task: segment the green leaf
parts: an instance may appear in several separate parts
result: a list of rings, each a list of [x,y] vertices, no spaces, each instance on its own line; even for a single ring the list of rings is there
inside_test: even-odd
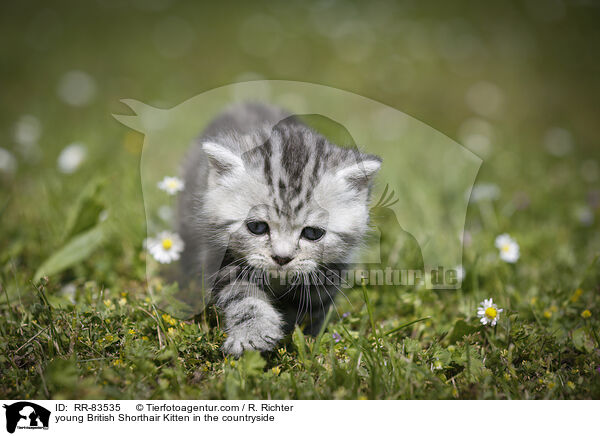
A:
[[[80,233],[90,229],[98,224],[100,213],[107,208],[101,198],[101,193],[104,187],[104,181],[97,179],[88,183],[82,191],[71,209],[67,218],[64,235],[62,240],[65,241],[74,236]]]
[[[320,352],[320,348],[321,342],[330,320],[333,313],[334,308],[331,306],[325,318],[318,334],[315,340],[314,346],[311,354],[311,358],[314,359],[315,355]]]
[[[397,332],[409,326],[417,323],[431,318],[432,317],[429,316],[425,317],[408,322],[401,325],[385,333],[385,335],[389,335]]]
[[[454,344],[465,336],[479,331],[480,327],[469,324],[463,320],[459,318],[455,323],[451,333],[448,339],[450,344]]]
[[[70,359],[58,358],[51,361],[45,371],[45,375],[48,384],[53,390],[55,389],[61,391],[68,391],[72,390],[76,387],[78,380],[78,375],[76,361],[72,356]]]
[[[421,343],[417,340],[412,338],[405,338],[403,342],[406,353],[409,354],[419,353],[422,349]]]
[[[310,367],[310,362],[307,357],[306,342],[305,337],[301,329],[297,325],[292,335],[292,340],[298,351],[299,357],[301,361],[306,367]]]
[[[262,375],[263,369],[267,363],[258,351],[249,351],[244,353],[242,357],[238,360],[237,364],[239,367],[240,371],[244,376],[249,377]]]
[[[578,328],[572,332],[572,336],[573,344],[578,350],[585,352],[591,353],[594,349],[594,345],[592,339],[583,328]]]
[[[443,365],[447,365],[451,363],[452,359],[452,355],[451,354],[448,350],[444,349],[439,349],[441,350],[437,350],[434,354],[434,358],[440,361]]]
[[[104,237],[103,227],[97,226],[77,236],[76,236],[69,241],[60,249],[43,262],[34,275],[34,282],[37,282],[43,275],[52,275],[62,271],[82,261],[88,257],[102,244]]]

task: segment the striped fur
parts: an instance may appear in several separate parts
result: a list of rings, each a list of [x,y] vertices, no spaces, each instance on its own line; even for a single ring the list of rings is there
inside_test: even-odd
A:
[[[269,350],[298,323],[306,317],[308,333],[317,333],[338,289],[331,281],[311,283],[316,273],[334,270],[350,261],[368,228],[368,201],[372,179],[382,163],[378,157],[362,153],[355,148],[338,147],[294,117],[275,107],[250,103],[231,108],[214,121],[191,149],[184,163],[185,190],[179,201],[179,227],[186,246],[183,258],[184,271],[191,277],[214,277],[214,281],[203,282],[212,300],[224,312],[228,336],[223,348],[228,354],[239,355],[246,349]],[[265,221],[270,230],[264,235],[253,235],[245,225],[250,221]],[[302,237],[304,227],[316,227],[326,230],[322,239],[312,241]],[[285,265],[276,264],[274,257],[293,259]]]

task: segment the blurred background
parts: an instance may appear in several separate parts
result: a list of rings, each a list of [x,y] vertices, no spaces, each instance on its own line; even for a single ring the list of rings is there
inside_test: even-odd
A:
[[[143,137],[116,122],[110,114],[130,112],[119,100],[130,97],[161,108],[170,108],[197,94],[225,84],[256,79],[281,79],[311,82],[339,88],[380,101],[417,118],[474,151],[484,161],[472,201],[502,199],[504,222],[497,222],[483,207],[472,212],[466,227],[475,231],[486,222],[500,230],[519,225],[553,228],[542,235],[552,241],[561,235],[561,225],[570,229],[565,238],[577,237],[583,245],[564,256],[571,265],[578,265],[578,256],[588,256],[598,244],[598,233],[594,226],[600,202],[597,123],[600,113],[597,48],[600,41],[599,6],[592,1],[564,1],[441,2],[391,1],[353,2],[332,1],[246,2],[204,5],[176,0],[122,1],[100,0],[87,2],[14,2],[2,6],[0,44],[2,48],[0,131],[0,167],[3,262],[17,258],[26,266],[34,269],[62,240],[67,207],[93,176],[102,176],[107,187],[105,202],[120,243],[112,246],[113,254],[134,256],[145,234],[142,199],[139,184],[139,161]]]

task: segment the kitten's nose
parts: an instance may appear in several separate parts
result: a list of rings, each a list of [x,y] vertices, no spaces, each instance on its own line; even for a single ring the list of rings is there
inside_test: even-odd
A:
[[[289,257],[284,257],[273,255],[272,258],[276,263],[282,266],[290,262],[293,258]]]

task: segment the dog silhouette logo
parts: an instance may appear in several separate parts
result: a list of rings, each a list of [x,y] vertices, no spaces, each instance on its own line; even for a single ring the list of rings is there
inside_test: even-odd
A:
[[[255,104],[279,109],[263,120],[264,136],[250,141],[245,130],[241,134],[239,144],[258,145],[255,149],[243,150],[250,155],[260,152],[269,139],[269,134],[290,117],[295,117],[338,146],[362,152],[380,157],[383,162],[372,188],[372,198],[379,201],[370,209],[370,231],[348,274],[344,274],[343,282],[362,283],[364,273],[368,274],[369,284],[418,285],[430,289],[460,289],[462,283],[458,273],[462,268],[463,235],[471,191],[483,160],[475,154],[425,123],[384,104],[350,92],[321,85],[292,81],[263,80],[231,84],[204,92],[170,108],[158,108],[130,99],[121,100],[134,114],[113,114],[116,120],[145,136],[140,154],[140,174],[148,240],[168,229],[188,230],[175,221],[181,212],[157,186],[164,177],[181,174],[191,146],[201,139],[211,137],[221,127],[213,121],[228,112],[234,122],[245,123],[227,111],[240,105]],[[152,284],[166,279],[171,297],[163,308],[181,318],[188,318],[203,310],[206,302],[200,289],[211,289],[220,267],[227,256],[226,244],[210,244],[211,252],[200,260],[183,254],[180,263],[193,261],[195,284],[188,286],[186,282],[178,279],[177,265],[156,265],[150,256],[146,265],[147,283]],[[194,192],[190,197],[193,206],[201,192]],[[187,246],[200,243],[193,236],[187,240]]]
[[[4,405],[6,416],[6,428],[9,433],[14,433],[16,429],[48,429],[51,412],[43,407],[31,402],[21,401],[23,402],[17,402],[10,405]]]

